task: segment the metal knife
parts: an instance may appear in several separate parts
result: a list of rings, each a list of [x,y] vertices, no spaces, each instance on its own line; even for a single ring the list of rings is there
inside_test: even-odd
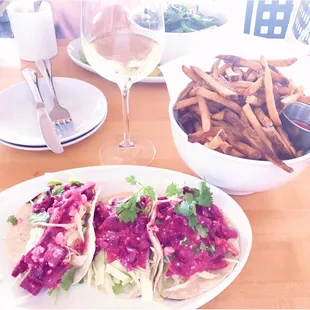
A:
[[[41,133],[44,139],[47,146],[55,153],[63,153],[64,151],[62,146],[56,134],[56,131],[54,125],[44,104],[39,89],[38,84],[38,80],[36,70],[31,68],[27,68],[22,71],[24,77],[27,83],[31,90],[37,105],[37,116],[40,127]]]

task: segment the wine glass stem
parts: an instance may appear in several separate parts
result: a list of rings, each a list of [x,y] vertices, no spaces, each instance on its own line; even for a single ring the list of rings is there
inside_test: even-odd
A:
[[[133,147],[134,145],[130,138],[130,129],[129,124],[130,126],[129,107],[129,99],[130,85],[125,85],[121,87],[120,88],[122,96],[122,102],[123,122],[123,138],[122,142],[120,142],[119,146],[123,148]]]

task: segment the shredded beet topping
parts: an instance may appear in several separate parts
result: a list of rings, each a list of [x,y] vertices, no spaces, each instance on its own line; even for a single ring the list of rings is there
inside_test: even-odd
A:
[[[96,236],[96,254],[101,250],[105,250],[107,254],[107,262],[110,263],[117,259],[119,259],[123,266],[129,271],[138,267],[146,268],[146,263],[149,257],[151,242],[150,242],[146,227],[149,220],[147,215],[140,214],[135,222],[124,223],[119,221],[118,217],[115,213],[115,203],[113,199],[110,205],[104,205],[101,201],[97,206],[95,212],[94,224]],[[141,199],[140,204],[141,207],[146,206],[149,200]]]
[[[154,229],[163,249],[164,254],[169,261],[168,268],[166,276],[178,275],[186,279],[199,272],[216,270],[224,268],[229,264],[224,259],[229,252],[234,256],[238,255],[238,250],[233,247],[227,240],[231,238],[237,238],[237,232],[226,224],[222,213],[220,209],[214,205],[209,208],[197,206],[197,216],[199,224],[208,230],[206,238],[202,238],[193,228],[188,225],[188,218],[174,212],[174,202],[170,201],[158,202],[157,208],[156,229]]]
[[[61,227],[47,227],[37,245],[21,258],[20,262],[13,268],[12,276],[15,277],[26,272],[26,274],[20,286],[35,296],[44,288],[53,289],[59,286],[62,277],[66,271],[72,267],[69,261],[69,249],[66,244],[72,230]],[[53,196],[48,192],[43,200],[33,206],[33,212],[40,212],[47,211],[51,216],[48,224],[73,224],[73,229],[75,229],[74,219],[83,204],[88,201],[90,202],[94,197],[94,183],[90,183],[82,186],[70,185],[64,185],[65,190],[61,195]],[[80,239],[76,239],[71,247],[74,253],[83,254],[86,248],[86,243]],[[82,217],[87,220],[88,212]],[[54,186],[49,187],[53,190]]]

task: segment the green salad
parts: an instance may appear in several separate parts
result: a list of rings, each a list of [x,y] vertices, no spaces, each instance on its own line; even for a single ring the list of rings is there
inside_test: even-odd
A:
[[[184,33],[193,32],[205,29],[212,29],[222,25],[223,24],[217,17],[213,16],[204,15],[200,10],[199,6],[197,5],[188,6],[183,4],[169,4],[166,9],[164,13],[165,31],[171,33]],[[151,10],[145,9],[144,14],[137,16],[136,21],[140,26],[152,29],[152,23],[157,23],[156,19],[152,18],[153,13]]]

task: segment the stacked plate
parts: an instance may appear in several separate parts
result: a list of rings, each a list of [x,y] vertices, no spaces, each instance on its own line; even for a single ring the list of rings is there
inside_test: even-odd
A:
[[[0,143],[4,144],[11,147],[24,150],[39,151],[48,150],[40,131],[37,119],[36,106],[33,96],[26,82],[22,82],[0,92]],[[105,120],[107,113],[107,102],[103,93],[95,87],[85,82],[76,79],[66,78],[53,78],[54,84],[59,103],[70,112],[75,131],[60,140],[64,148],[85,139],[98,130]],[[41,94],[48,111],[51,111],[53,107],[53,101],[44,79],[39,79],[39,86]]]

